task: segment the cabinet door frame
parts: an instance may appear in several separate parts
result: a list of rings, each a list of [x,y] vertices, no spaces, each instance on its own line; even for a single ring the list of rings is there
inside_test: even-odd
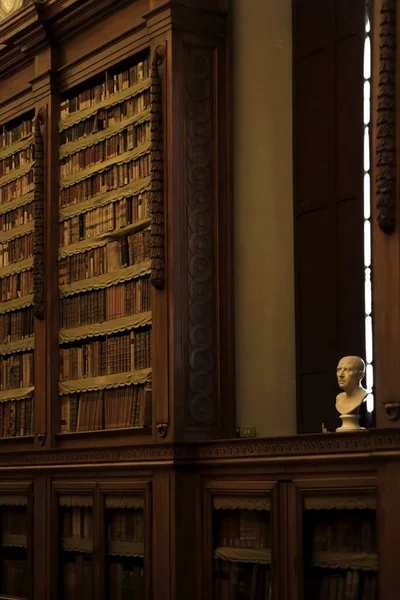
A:
[[[202,576],[201,580],[203,589],[201,596],[203,600],[209,600],[214,599],[213,582],[213,576],[214,570],[213,561],[214,557],[213,546],[213,498],[216,496],[237,497],[256,496],[262,497],[269,496],[271,500],[271,530],[272,536],[271,561],[272,565],[275,564],[276,552],[275,541],[277,537],[278,529],[278,511],[273,509],[276,508],[277,482],[269,480],[242,480],[209,480],[205,482],[203,489],[203,507],[202,511],[203,533],[201,537],[202,541],[202,564],[200,565]],[[272,579],[272,587],[275,588],[274,569],[271,567]],[[271,596],[275,597],[274,590]]]
[[[317,474],[313,477],[305,478],[296,478],[291,481],[287,502],[287,518],[295,521],[295,526],[288,529],[288,566],[293,575],[290,582],[290,599],[295,600],[306,600],[304,596],[304,546],[303,539],[304,533],[303,528],[304,502],[306,498],[322,496],[334,499],[335,496],[341,496],[345,495],[355,500],[361,495],[374,497],[377,503],[378,493],[378,483],[376,475],[364,475],[360,476],[356,473],[347,473],[343,475],[331,476],[324,478]],[[376,507],[376,517],[378,520],[378,511]]]
[[[27,513],[28,517],[27,536],[27,556],[28,568],[31,584],[27,597],[27,600],[33,600],[33,591],[35,587],[33,563],[34,559],[33,552],[34,550],[33,545],[34,541],[33,530],[34,525],[33,521],[34,509],[34,505],[33,482],[16,481],[14,482],[0,482],[0,496],[16,494],[26,496],[27,502]],[[9,598],[8,596],[0,594],[0,600]]]
[[[106,552],[106,546],[107,542],[106,537],[105,505],[106,497],[115,495],[136,496],[142,497],[144,501],[144,525],[145,529],[144,544],[144,562],[145,592],[145,600],[150,600],[152,597],[152,563],[151,558],[152,546],[152,507],[151,482],[147,480],[141,481],[110,481],[98,482],[96,486],[96,511],[94,523],[97,523],[97,531],[96,558],[95,567],[96,579],[95,598],[98,600],[106,600],[105,570]]]

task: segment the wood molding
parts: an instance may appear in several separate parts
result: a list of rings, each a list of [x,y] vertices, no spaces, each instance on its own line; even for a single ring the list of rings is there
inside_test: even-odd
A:
[[[143,445],[134,447],[126,446],[75,451],[71,450],[29,450],[9,452],[0,454],[0,468],[16,467],[55,466],[73,468],[82,465],[88,466],[136,463],[146,465],[156,462],[160,466],[195,464],[223,464],[248,465],[249,461],[263,465],[265,461],[284,460],[289,464],[305,459],[318,460],[331,457],[336,460],[347,460],[360,455],[371,457],[387,456],[400,457],[400,433],[389,429],[350,434],[328,434],[308,435],[285,438],[255,439],[247,441],[235,440],[226,440],[202,443],[185,443],[181,444],[165,443]]]

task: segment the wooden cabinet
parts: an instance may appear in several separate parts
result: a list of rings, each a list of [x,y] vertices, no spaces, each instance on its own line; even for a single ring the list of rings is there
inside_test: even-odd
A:
[[[274,485],[258,481],[212,481],[207,483],[204,498],[204,511],[205,529],[204,544],[207,569],[204,597],[212,597],[216,600],[223,600],[227,598],[254,598],[254,600],[268,600],[272,598],[273,565],[272,550],[273,529],[272,508],[274,492]]]
[[[95,3],[81,7],[79,1],[24,6],[0,22],[0,354],[4,375],[0,383],[0,449],[103,447],[118,444],[143,444],[222,437],[234,433],[232,271],[229,110],[229,6],[221,0],[210,8],[198,0],[188,3],[141,0]]]
[[[373,477],[349,477],[345,475],[341,478],[298,480],[292,484],[296,498],[298,525],[298,538],[297,559],[299,567],[300,597],[318,600],[325,598],[359,598],[376,600],[378,596],[377,498],[377,480]]]
[[[56,537],[57,557],[54,561],[53,593],[54,597],[70,600],[77,597],[122,600],[133,597],[142,600],[150,600],[151,580],[150,540],[151,524],[150,484],[127,481],[123,482],[92,483],[86,486],[80,482],[57,482],[53,482],[53,532]]]
[[[32,561],[33,540],[32,535],[33,500],[31,486],[27,484],[0,484],[0,598],[14,597],[23,600],[28,600],[32,598],[32,586],[33,582]]]

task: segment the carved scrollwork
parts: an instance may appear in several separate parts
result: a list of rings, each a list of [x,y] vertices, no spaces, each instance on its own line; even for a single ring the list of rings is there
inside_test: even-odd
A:
[[[164,288],[165,278],[165,242],[164,219],[164,198],[163,181],[164,177],[163,164],[163,152],[162,93],[159,69],[165,58],[165,46],[158,46],[155,51],[152,63],[151,72],[151,121],[150,125],[151,131],[151,188],[150,195],[151,217],[151,283],[156,289],[161,290]]]
[[[214,112],[213,93],[213,51],[210,49],[185,47],[187,88],[186,93],[186,160],[187,178],[186,185],[188,220],[188,273],[189,389],[188,409],[190,426],[214,426],[217,420],[215,385],[215,301],[213,209],[214,201],[214,161],[213,116]]]
[[[382,0],[380,13],[379,44],[379,71],[376,134],[376,174],[377,218],[380,229],[386,233],[393,232],[396,222],[396,0]]]
[[[35,165],[34,168],[34,225],[33,240],[33,257],[34,261],[33,270],[33,304],[34,316],[40,320],[44,320],[44,213],[44,171],[45,167],[43,138],[42,129],[46,122],[46,108],[41,108],[36,115],[34,122]]]
[[[166,436],[168,432],[168,424],[166,423],[160,423],[156,425],[158,435],[162,438],[166,437]]]
[[[400,402],[393,402],[389,403],[385,403],[383,406],[385,409],[387,415],[390,420],[394,421],[398,419],[400,415]]]
[[[46,438],[46,434],[44,433],[41,433],[37,434],[37,439],[39,443],[40,446],[43,446],[45,442]]]

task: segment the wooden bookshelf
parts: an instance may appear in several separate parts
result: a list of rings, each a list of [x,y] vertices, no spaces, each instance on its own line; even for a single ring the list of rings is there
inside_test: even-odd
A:
[[[350,598],[369,600],[378,600],[378,564],[376,526],[376,510],[374,497],[360,495],[356,498],[339,496],[309,498],[305,500],[304,525],[305,595],[312,600],[322,600],[330,597],[340,600]]]
[[[132,60],[131,66],[112,73],[105,72],[77,95],[70,91],[67,98],[61,102],[60,141],[60,232],[59,273],[62,328],[60,332],[61,370],[61,433],[147,426],[152,425],[151,406],[146,392],[151,386],[152,325],[151,316],[150,257],[152,240],[149,197],[151,192],[151,84],[149,56]]]
[[[106,545],[106,561],[107,597],[121,600],[132,597],[144,600],[145,596],[145,579],[144,575],[145,563],[145,536],[144,503],[142,497],[108,496],[105,500],[105,516],[107,532]]]
[[[254,598],[254,600],[270,600],[272,592],[271,561],[272,535],[270,514],[271,504],[269,498],[253,497],[249,494],[245,496],[214,496],[213,500],[214,540],[215,545],[214,554],[214,600],[221,600],[228,598]]]
[[[1,526],[0,549],[0,598],[9,597],[18,598],[26,600],[32,598],[32,584],[29,546],[31,542],[30,537],[31,526],[28,505],[29,494],[11,492],[6,495],[0,495],[0,520]]]
[[[64,600],[69,600],[76,597],[92,598],[93,580],[92,558],[93,552],[93,510],[91,497],[77,494],[61,494],[59,498],[60,537],[59,560],[59,589],[58,596]]]
[[[34,261],[35,194],[37,190],[35,182],[35,143],[33,114],[30,113],[0,127],[0,437],[5,438],[10,437],[31,436],[33,432],[34,406],[34,277],[33,271]]]

